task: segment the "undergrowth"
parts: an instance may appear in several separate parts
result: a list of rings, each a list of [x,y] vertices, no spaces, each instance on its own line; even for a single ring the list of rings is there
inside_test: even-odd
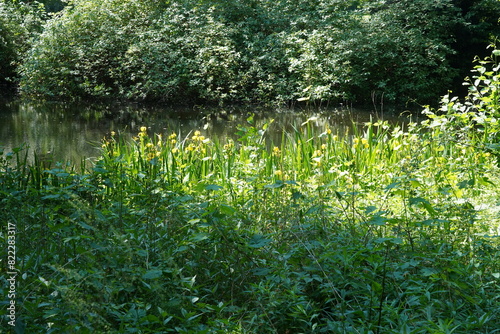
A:
[[[15,224],[17,233],[17,314],[16,333],[361,333],[498,333],[500,260],[497,186],[499,179],[498,68],[492,59],[479,62],[469,98],[464,102],[445,96],[440,110],[426,109],[427,121],[394,127],[385,122],[370,122],[361,130],[335,134],[328,128],[317,131],[310,120],[283,134],[279,144],[268,141],[268,131],[277,131],[272,123],[256,128],[249,117],[247,125],[241,125],[234,139],[208,139],[199,131],[185,135],[180,133],[150,134],[144,126],[132,141],[115,132],[103,141],[102,155],[89,170],[79,171],[64,165],[49,166],[40,159],[27,163],[27,149],[21,148],[0,154],[0,215],[2,224]],[[2,299],[1,328],[9,329],[7,314],[8,299]],[[8,283],[3,275],[2,296],[7,296]],[[0,235],[6,250],[7,228]]]

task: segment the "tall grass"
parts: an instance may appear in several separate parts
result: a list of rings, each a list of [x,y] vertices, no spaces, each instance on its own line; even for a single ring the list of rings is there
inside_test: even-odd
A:
[[[480,191],[474,186],[488,183],[487,175],[494,175],[496,165],[489,152],[479,151],[476,144],[439,138],[441,130],[436,130],[433,123],[419,125],[411,123],[405,130],[398,126],[391,127],[385,122],[368,123],[362,132],[353,126],[353,132],[344,134],[334,134],[328,127],[319,132],[307,122],[296,126],[294,132],[283,134],[279,146],[267,145],[264,139],[268,131],[280,131],[268,123],[261,129],[256,129],[250,125],[240,127],[240,139],[223,142],[204,137],[199,130],[181,139],[176,133],[149,136],[144,126],[132,142],[126,144],[116,133],[103,144],[103,158],[97,165],[113,166],[117,174],[126,172],[130,182],[141,180],[143,186],[165,181],[169,188],[195,195],[202,189],[218,191],[228,204],[239,205],[245,202],[251,193],[272,194],[281,196],[302,193],[312,196],[318,194],[343,200],[348,195],[361,201],[360,205],[375,206],[381,211],[389,210],[396,215],[420,209],[430,215],[435,214],[431,202],[463,203]],[[401,205],[410,200],[411,206]]]

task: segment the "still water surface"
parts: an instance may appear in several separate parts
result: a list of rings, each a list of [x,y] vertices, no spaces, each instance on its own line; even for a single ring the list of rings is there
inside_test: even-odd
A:
[[[312,125],[321,129],[328,127],[340,134],[344,134],[354,121],[359,124],[381,117],[392,122],[404,122],[405,118],[395,111],[383,114],[365,110],[330,109],[326,110],[311,109],[307,110],[273,109],[264,109],[255,107],[227,108],[222,107],[210,109],[197,107],[185,108],[176,108],[168,106],[148,106],[137,104],[127,104],[39,102],[2,98],[0,102],[0,146],[7,152],[22,145],[29,147],[30,152],[41,154],[51,153],[54,161],[68,161],[78,164],[84,159],[92,159],[99,155],[100,141],[114,131],[125,136],[132,136],[137,134],[141,126],[147,126],[150,134],[157,133],[168,134],[175,132],[182,137],[187,136],[191,131],[200,130],[208,139],[217,137],[222,141],[228,137],[236,138],[237,128],[241,125],[246,125],[248,116],[254,115],[254,125],[259,127],[273,119],[274,140],[279,140],[282,128],[291,130],[293,126],[298,126],[313,117]]]

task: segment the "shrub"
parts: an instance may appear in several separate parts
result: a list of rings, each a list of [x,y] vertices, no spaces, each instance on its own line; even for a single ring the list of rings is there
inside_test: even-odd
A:
[[[114,97],[136,100],[161,100],[189,102],[206,102],[243,101],[252,102],[339,101],[347,99],[358,103],[387,101],[401,103],[414,99],[421,103],[437,102],[439,97],[447,92],[439,89],[449,86],[463,75],[462,67],[468,68],[465,49],[483,43],[486,47],[488,39],[498,35],[499,29],[496,21],[500,12],[500,2],[488,0],[475,1],[471,6],[459,1],[445,0],[392,1],[386,2],[319,0],[303,2],[293,0],[276,2],[264,1],[182,1],[159,3],[143,1],[116,1],[76,0],[51,19],[40,38],[26,55],[21,68],[21,90],[27,94],[57,97]],[[478,38],[468,44],[461,39],[464,35]]]
[[[29,47],[31,46],[32,40],[41,30],[42,23],[45,18],[43,10],[35,5],[32,6],[10,1],[0,1],[0,84],[12,84],[18,81],[16,71]]]
[[[22,68],[23,78],[20,88],[26,93],[59,97],[84,96],[114,96],[131,99],[170,100],[181,101],[187,99],[222,100],[233,94],[235,65],[238,56],[227,37],[225,29],[211,18],[210,12],[200,13],[194,9],[189,10],[174,4],[160,11],[155,5],[132,1],[110,1],[76,1],[55,19],[50,21],[39,41],[32,50]]]

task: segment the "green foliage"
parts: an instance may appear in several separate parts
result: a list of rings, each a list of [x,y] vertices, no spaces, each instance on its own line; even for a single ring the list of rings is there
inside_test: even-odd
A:
[[[136,100],[158,100],[190,102],[259,101],[348,101],[364,102],[384,99],[391,102],[404,102],[414,98],[421,103],[434,101],[445,92],[439,90],[464,77],[463,67],[469,69],[470,55],[465,50],[486,47],[491,36],[498,36],[499,1],[474,1],[473,5],[451,0],[429,1],[344,1],[330,0],[300,1],[200,1],[190,0],[170,2],[76,0],[52,18],[19,69],[22,78],[20,87],[25,94],[64,98],[106,96]],[[470,37],[471,43],[462,42],[465,35]]]
[[[388,101],[400,99],[404,101],[418,96],[420,101],[432,101],[436,96],[436,91],[439,86],[449,87],[456,73],[449,63],[449,57],[456,52],[450,47],[454,37],[450,32],[461,20],[458,9],[454,6],[450,0],[436,1],[421,1],[398,1],[393,4],[385,6],[375,6],[371,14],[363,17],[361,27],[355,37],[347,40],[351,44],[346,48],[354,50],[355,45],[360,45],[351,60],[354,74],[358,72],[361,76],[354,80],[354,85],[362,92],[370,91],[383,94]]]
[[[0,3],[0,84],[12,83],[17,80],[16,71],[24,55],[30,46],[31,41],[41,30],[41,26],[45,17],[43,12],[38,6],[22,4],[12,1],[1,0]]]
[[[455,0],[454,4],[460,9],[463,20],[459,25],[455,26],[454,31],[455,40],[452,45],[456,53],[450,60],[452,66],[460,71],[456,78],[454,86],[457,87],[462,83],[462,79],[469,75],[469,69],[461,65],[461,64],[470,62],[474,57],[478,56],[482,59],[489,55],[489,50],[485,49],[484,45],[488,44],[493,39],[497,39],[500,35],[500,26],[499,22],[500,12],[500,6],[497,0]],[[459,95],[466,95],[466,90],[464,92]],[[459,92],[459,88],[454,89]]]
[[[80,96],[112,96],[131,99],[176,100],[199,98],[210,100],[222,100],[232,95],[232,86],[236,60],[238,56],[227,37],[224,28],[212,19],[209,11],[200,13],[195,9],[189,10],[177,5],[169,6],[168,11],[158,12],[156,5],[147,2],[99,1],[76,1],[59,16],[50,22],[22,69],[24,77],[20,88],[33,94],[57,97]],[[56,61],[59,65],[54,67]]]
[[[427,109],[425,112],[431,118],[429,126],[438,128],[443,132],[438,135],[446,141],[459,141],[464,145],[470,145],[477,146],[482,150],[495,155],[498,160],[499,154],[500,126],[498,121],[500,101],[499,98],[500,76],[500,67],[498,59],[500,55],[500,50],[494,49],[491,55],[483,60],[478,58],[476,60],[477,65],[474,67],[472,79],[470,79],[464,84],[468,86],[469,92],[464,102],[462,102],[456,97],[445,96],[441,103],[441,107],[438,112]]]
[[[275,123],[255,127],[251,116],[246,124],[239,127],[236,139],[208,139],[199,131],[185,135],[179,133],[150,134],[144,126],[133,139],[114,132],[102,143],[102,155],[88,170],[78,171],[60,164],[49,166],[40,155],[29,165],[25,148],[0,153],[0,221],[17,225],[18,315],[27,332],[188,333],[430,333],[495,333],[498,329],[500,256],[497,183],[500,179],[499,162],[494,158],[498,148],[498,65],[494,60],[499,51],[494,49],[492,58],[478,63],[468,99],[462,103],[452,97],[443,99],[440,111],[425,110],[429,120],[395,127],[381,121],[337,135],[328,128],[315,130],[313,118],[284,133],[279,144],[268,141]],[[0,242],[6,244],[7,232],[0,230]],[[4,296],[7,284],[0,285]]]
[[[0,76],[3,81],[13,74],[14,70],[14,67],[12,63],[17,56],[15,49],[15,43],[12,39],[15,34],[13,30],[17,27],[16,26],[12,19],[11,9],[7,7],[6,3],[0,2],[0,30],[1,34],[0,53]]]

